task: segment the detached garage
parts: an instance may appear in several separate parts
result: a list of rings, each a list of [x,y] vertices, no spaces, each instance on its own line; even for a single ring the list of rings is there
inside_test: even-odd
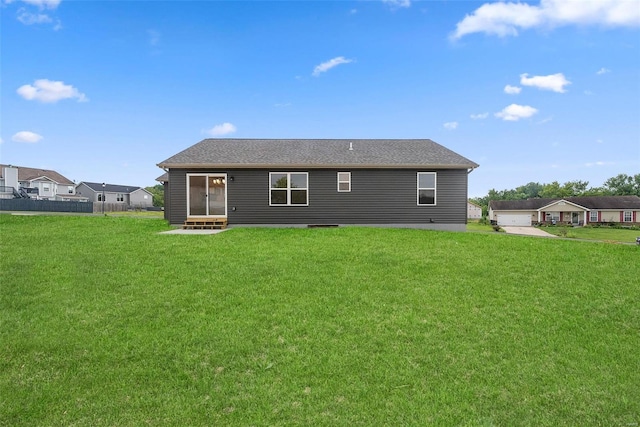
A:
[[[497,224],[500,226],[531,226],[531,215],[527,214],[497,214]]]

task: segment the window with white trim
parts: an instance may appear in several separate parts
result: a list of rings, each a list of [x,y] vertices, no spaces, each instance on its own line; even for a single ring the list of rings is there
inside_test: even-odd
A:
[[[97,196],[97,201],[99,202],[103,201],[103,195],[102,193],[98,193]]]
[[[68,194],[73,194],[74,191],[74,187],[72,186],[68,186]]]
[[[559,222],[560,220],[560,213],[558,212],[546,212],[545,215],[545,221],[549,222],[552,221]]]
[[[592,210],[591,212],[590,210],[590,216],[589,221],[592,222],[598,222],[598,211],[596,211]]]
[[[632,222],[632,211],[624,211],[624,219],[623,217],[624,222]]]
[[[351,172],[338,172],[337,175],[337,191],[340,192],[350,192],[351,190]]]
[[[308,172],[269,172],[270,182],[270,195],[269,200],[270,206],[308,206]]]
[[[417,172],[417,205],[436,205],[436,172]]]
[[[120,193],[117,193],[117,197],[116,198],[117,202],[124,202],[124,194]]]

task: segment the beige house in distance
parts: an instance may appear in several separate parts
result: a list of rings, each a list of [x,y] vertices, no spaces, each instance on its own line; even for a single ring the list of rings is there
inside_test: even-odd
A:
[[[467,201],[467,218],[470,219],[478,219],[482,218],[482,207],[470,201]]]
[[[490,201],[489,206],[489,219],[502,226],[529,226],[542,223],[565,224],[579,226],[591,223],[619,223],[633,225],[640,225],[640,196],[589,196],[587,197],[573,197],[549,199],[537,198],[522,200]]]

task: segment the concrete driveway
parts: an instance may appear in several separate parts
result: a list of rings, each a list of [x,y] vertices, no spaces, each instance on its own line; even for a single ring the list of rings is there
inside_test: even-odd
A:
[[[537,228],[533,227],[508,226],[507,226],[500,227],[508,234],[513,234],[533,236],[544,237],[558,237]]]

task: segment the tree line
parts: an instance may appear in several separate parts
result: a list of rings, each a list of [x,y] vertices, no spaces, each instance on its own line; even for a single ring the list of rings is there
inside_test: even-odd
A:
[[[163,184],[158,184],[154,186],[145,187],[145,189],[151,193],[153,197],[153,206],[157,207],[161,207],[164,206],[164,188]]]
[[[491,189],[486,196],[469,199],[483,208],[483,214],[487,212],[489,202],[492,200],[523,200],[531,198],[556,198],[586,196],[634,195],[640,196],[640,173],[634,175],[620,174],[614,177],[607,179],[601,187],[589,187],[589,182],[580,180],[574,181],[568,181],[561,185],[557,180],[547,184],[543,184],[536,182],[530,182],[514,189],[502,190]]]

